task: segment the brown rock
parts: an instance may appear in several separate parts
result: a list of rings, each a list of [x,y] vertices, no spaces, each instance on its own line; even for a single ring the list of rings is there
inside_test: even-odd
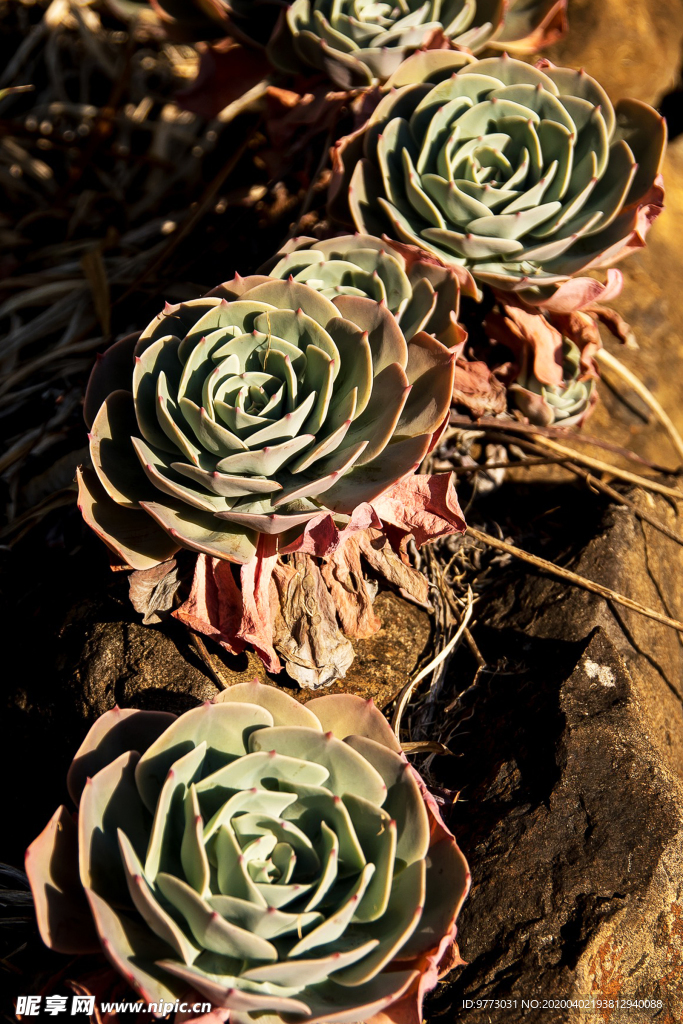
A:
[[[353,692],[374,700],[381,708],[391,701],[408,680],[430,636],[429,616],[424,611],[389,591],[379,594],[374,607],[384,626],[370,639],[352,641],[355,659],[345,679],[318,691],[294,688],[285,673],[270,675],[254,652],[234,658],[209,642],[206,648],[211,664],[207,665],[194,645],[191,632],[170,619],[160,628],[144,627],[122,598],[113,609],[112,599],[77,606],[68,617],[61,634],[59,667],[79,715],[88,721],[115,705],[182,711],[216,695],[222,686],[256,679],[278,685],[302,702],[322,693]]]
[[[602,331],[608,349],[640,378],[664,406],[679,430],[683,432],[683,407],[680,382],[683,378],[683,308],[680,301],[680,290],[683,277],[683,251],[680,244],[680,233],[683,220],[683,135],[670,144],[664,167],[666,192],[665,209],[648,234],[646,248],[619,264],[625,278],[622,294],[611,304],[631,326],[638,349],[621,346]],[[604,370],[606,381],[616,383],[620,393],[629,401],[628,406],[604,385],[600,386],[601,402],[586,429],[609,440],[632,448],[641,455],[667,466],[676,467],[680,461],[665,433],[652,418],[638,397],[610,371]]]
[[[614,102],[627,96],[655,104],[674,87],[679,77],[683,44],[683,5],[676,3],[663,3],[653,0],[568,0],[569,30],[565,38],[545,53],[554,63],[572,67],[582,67],[601,82]]]
[[[437,994],[428,1011],[428,1020],[467,999],[510,999],[518,1004],[497,1014],[474,1007],[466,1013],[469,1024],[493,1021],[586,1022],[656,1021],[672,1024],[683,1019],[683,759],[682,646],[677,632],[614,606],[586,592],[519,569],[487,610],[485,624],[474,631],[480,648],[491,665],[503,661],[510,672],[483,687],[459,744],[450,742],[460,755],[451,784],[465,796],[450,822],[472,866],[474,885],[460,920],[461,953],[469,964],[449,987]],[[683,548],[623,510],[610,510],[599,533],[571,568],[628,596],[680,618],[683,611],[679,582],[683,566]],[[572,1012],[561,1005],[542,1008],[542,1000],[660,1000],[627,1014],[593,1006]],[[656,501],[656,514],[671,524],[675,517],[665,502]],[[540,1007],[523,1008],[521,1000],[540,1000]]]
[[[425,611],[388,590],[377,595],[373,608],[382,622],[382,628],[371,638],[351,641],[355,658],[345,678],[317,691],[290,687],[288,677],[284,672],[277,676],[270,675],[256,654],[250,653],[238,659],[229,657],[222,652],[215,654],[213,659],[220,674],[228,685],[257,678],[262,682],[269,682],[279,686],[302,703],[321,694],[351,692],[372,700],[382,709],[393,700],[411,676],[430,636],[429,618]]]

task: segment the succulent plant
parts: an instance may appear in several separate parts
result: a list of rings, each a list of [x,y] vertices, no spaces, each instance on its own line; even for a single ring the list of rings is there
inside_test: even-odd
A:
[[[337,143],[331,214],[350,216],[357,229],[416,245],[450,265],[466,266],[478,282],[544,299],[571,276],[591,267],[605,265],[635,246],[660,208],[656,181],[667,134],[662,117],[648,105],[634,100],[621,100],[614,109],[602,87],[586,73],[557,67],[543,60],[535,67],[506,56],[477,60],[465,54],[433,50],[411,56],[387,82],[388,90],[363,128]]]
[[[448,347],[461,344],[465,335],[457,321],[460,295],[459,277],[450,269],[418,257],[410,259],[377,237],[362,235],[348,235],[320,241],[313,238],[299,237],[287,243],[266,267],[271,276],[304,283],[331,300],[341,295],[365,297],[384,303],[395,317],[408,341],[421,331],[432,334]],[[473,281],[462,280],[471,295],[476,291]]]
[[[590,411],[597,397],[594,378],[582,379],[580,350],[569,338],[563,338],[563,380],[561,385],[544,384],[535,377],[528,356],[515,380],[508,388],[509,401],[513,407],[518,409],[534,425],[571,427],[581,424]]]
[[[419,776],[407,762],[390,727],[372,703],[347,694],[316,698],[304,707],[278,689],[256,683],[231,686],[216,701],[181,714],[113,709],[96,721],[76,755],[67,778],[69,793],[78,808],[77,825],[68,809],[61,806],[27,852],[26,863],[42,939],[57,951],[76,953],[100,949],[145,1000],[173,1002],[189,989],[230,1011],[230,1024],[249,1024],[266,1016],[269,1024],[359,1021],[381,1011],[386,1022],[399,1002],[421,1018],[421,995],[436,982],[439,962],[458,962],[454,923],[470,882],[466,863]]]
[[[419,331],[408,342],[386,304],[357,295],[339,295],[333,302],[305,284],[260,277],[258,285],[239,278],[204,298],[169,306],[139,335],[116,342],[94,366],[84,404],[94,470],[79,471],[79,506],[86,521],[129,566],[145,570],[185,547],[244,565],[255,556],[259,534],[277,535],[280,551],[297,539],[310,520],[327,513],[343,524],[358,506],[376,498],[419,465],[448,413],[454,356],[431,335]]]
[[[484,322],[484,330],[494,345],[502,345],[513,354],[513,362],[499,367],[497,374],[506,384],[509,409],[518,409],[535,426],[580,426],[592,410],[598,397],[595,385],[599,373],[594,353],[601,347],[600,334],[591,315],[585,312],[576,312],[567,315],[534,309],[517,300],[505,302],[501,294],[497,305]]]
[[[550,28],[545,35],[542,27],[563,22],[565,0],[515,0],[509,5],[500,0],[400,0],[395,4],[374,2],[370,0],[295,0],[283,13],[268,46],[268,57],[277,68],[290,73],[315,70],[324,72],[340,88],[366,87],[375,82],[384,82],[395,72],[406,57],[420,47],[451,45],[476,52],[500,38],[509,50],[517,43],[521,51],[526,52],[526,39],[533,37],[533,50],[561,33]]]

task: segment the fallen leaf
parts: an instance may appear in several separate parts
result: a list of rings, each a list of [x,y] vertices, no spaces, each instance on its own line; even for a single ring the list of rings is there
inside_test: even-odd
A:
[[[135,610],[143,615],[143,623],[147,625],[161,622],[170,614],[180,582],[176,560],[172,558],[146,570],[132,571],[129,577],[129,596]]]
[[[291,563],[277,562],[273,571],[271,587],[275,645],[284,658],[287,673],[306,689],[318,689],[344,677],[354,658],[353,647],[338,627],[335,604],[316,562],[310,555],[298,553],[291,556]]]
[[[463,406],[476,418],[488,415],[494,416],[506,411],[507,407],[506,387],[497,379],[485,363],[481,361],[469,361],[459,357],[455,368],[452,404]]]

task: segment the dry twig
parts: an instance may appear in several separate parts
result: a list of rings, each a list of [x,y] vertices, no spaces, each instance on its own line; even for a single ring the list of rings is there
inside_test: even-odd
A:
[[[662,614],[618,593],[611,589],[588,579],[569,570],[564,569],[547,560],[531,554],[515,546],[469,526],[466,534],[490,547],[500,550],[570,583],[589,591],[672,628],[683,633],[683,622]]]
[[[683,439],[669,416],[656,398],[640,379],[612,354],[603,348],[596,353],[597,362],[608,367],[630,385],[633,389],[652,411],[660,422],[669,436],[678,456],[683,460]]]

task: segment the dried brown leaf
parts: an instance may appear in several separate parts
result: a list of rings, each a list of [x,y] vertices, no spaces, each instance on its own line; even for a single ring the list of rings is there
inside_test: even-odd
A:
[[[318,689],[344,677],[353,660],[354,652],[349,640],[340,631],[337,621],[335,605],[318,566],[311,556],[296,553],[289,564],[278,561],[274,568],[271,586],[271,605],[273,609],[275,646],[285,659],[288,674],[302,686],[311,689]]]
[[[132,571],[129,577],[129,596],[135,610],[143,615],[143,623],[147,625],[161,622],[170,614],[180,582],[176,560],[172,558],[146,570]]]

